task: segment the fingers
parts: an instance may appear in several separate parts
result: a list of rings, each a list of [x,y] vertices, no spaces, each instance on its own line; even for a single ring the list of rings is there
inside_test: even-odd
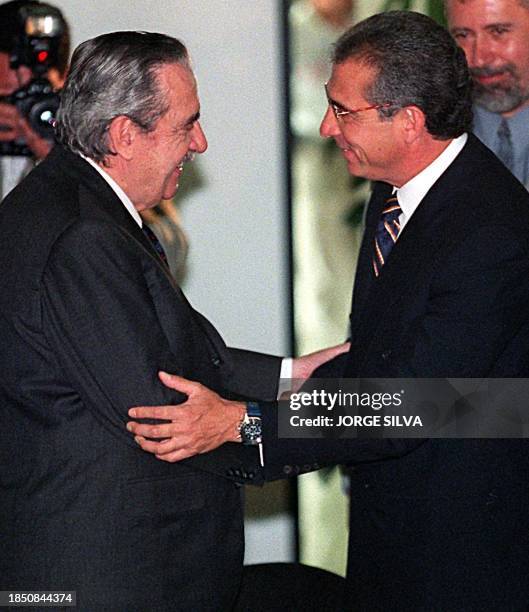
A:
[[[18,137],[19,136],[18,125],[19,116],[15,106],[0,103],[0,141],[8,142]]]
[[[198,383],[189,380],[174,374],[170,374],[160,370],[158,374],[161,381],[167,387],[181,392],[189,396],[198,391],[203,386]]]
[[[177,444],[175,439],[170,438],[166,440],[159,441],[149,440],[140,435],[138,435],[134,438],[136,442],[143,450],[153,454],[162,456],[168,453],[173,452],[179,448]]]
[[[155,455],[157,459],[172,463],[173,463],[197,454],[198,451],[187,447],[181,447],[180,442],[175,439],[170,439],[158,442],[150,440],[147,440],[141,436],[136,436],[134,439],[139,446],[145,451]]]
[[[166,405],[162,406],[144,406],[129,408],[128,415],[132,418],[137,419],[146,418],[150,418],[164,420],[174,420],[177,416],[177,412],[181,407],[178,405]]]
[[[52,143],[40,137],[30,126],[26,119],[22,118],[19,121],[19,130],[26,142],[28,146],[36,157],[39,159],[44,159],[50,151],[52,147]]]
[[[133,421],[128,423],[127,424],[127,430],[133,434],[149,438],[169,438],[173,436],[177,436],[186,430],[174,423],[156,425],[148,424],[141,424]]]
[[[331,356],[336,356],[338,355],[349,351],[351,345],[350,342],[346,342],[339,345],[334,346],[324,350],[322,353],[326,353]]]
[[[351,346],[351,342],[345,342],[335,348],[339,349],[338,350],[338,354],[340,354],[349,351]]]

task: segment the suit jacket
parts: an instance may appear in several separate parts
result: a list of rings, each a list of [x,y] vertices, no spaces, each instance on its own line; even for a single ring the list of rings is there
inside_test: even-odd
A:
[[[243,555],[243,524],[239,484],[262,481],[256,450],[229,443],[216,451],[176,464],[166,464],[141,451],[125,428],[129,406],[178,403],[183,397],[161,386],[156,375],[159,368],[197,380],[222,393],[273,399],[276,392],[280,359],[227,348],[211,324],[191,307],[145,236],[102,177],[81,158],[58,146],[3,203],[0,209],[0,365],[2,372],[0,392],[2,423],[0,438],[0,589],[77,590],[78,608],[85,611],[228,610],[239,585]]]
[[[273,406],[264,416],[266,467],[269,479],[305,471],[317,464],[343,461],[351,466],[351,498],[347,610],[524,610],[529,601],[529,443],[525,440],[374,440],[278,440]],[[464,149],[428,192],[399,237],[378,279],[374,277],[371,261],[375,228],[391,186],[377,184],[370,203],[355,283],[351,319],[351,351],[320,370],[320,376],[353,377],[527,377],[529,370],[529,196],[523,187],[475,137],[470,136]]]

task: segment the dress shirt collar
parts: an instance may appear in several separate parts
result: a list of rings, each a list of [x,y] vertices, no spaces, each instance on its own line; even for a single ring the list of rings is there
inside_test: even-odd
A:
[[[108,184],[141,229],[143,226],[142,219],[129,197],[127,195],[110,175],[106,172],[93,160],[80,153],[79,155],[98,171],[98,172]]]
[[[427,193],[434,184],[452,163],[461,151],[468,139],[468,135],[466,133],[454,139],[442,153],[430,164],[400,188],[394,188],[402,213],[399,218],[401,229],[401,233],[404,226],[409,220]]]

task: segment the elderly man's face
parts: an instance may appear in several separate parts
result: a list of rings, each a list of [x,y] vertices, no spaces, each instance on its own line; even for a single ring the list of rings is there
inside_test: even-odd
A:
[[[170,199],[175,195],[184,163],[192,154],[204,152],[208,145],[198,119],[200,109],[195,79],[191,71],[178,64],[168,64],[159,69],[158,80],[161,90],[166,93],[169,104],[169,110],[157,123],[153,131],[139,134],[135,147],[133,161],[136,187],[134,191],[134,204],[139,211],[157,205],[161,199]]]
[[[475,85],[475,96],[476,102],[493,112],[508,115],[529,103],[529,2],[526,7],[517,0],[447,0],[447,14],[449,29],[458,44],[465,52]]]

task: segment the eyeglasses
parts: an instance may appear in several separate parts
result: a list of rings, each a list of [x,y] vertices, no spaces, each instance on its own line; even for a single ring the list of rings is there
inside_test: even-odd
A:
[[[347,122],[347,120],[352,118],[358,113],[370,110],[377,110],[383,108],[388,108],[395,105],[392,103],[388,102],[380,104],[376,104],[356,109],[349,109],[338,103],[329,96],[327,83],[324,84],[325,90],[328,103],[332,110],[335,117],[338,122]]]

